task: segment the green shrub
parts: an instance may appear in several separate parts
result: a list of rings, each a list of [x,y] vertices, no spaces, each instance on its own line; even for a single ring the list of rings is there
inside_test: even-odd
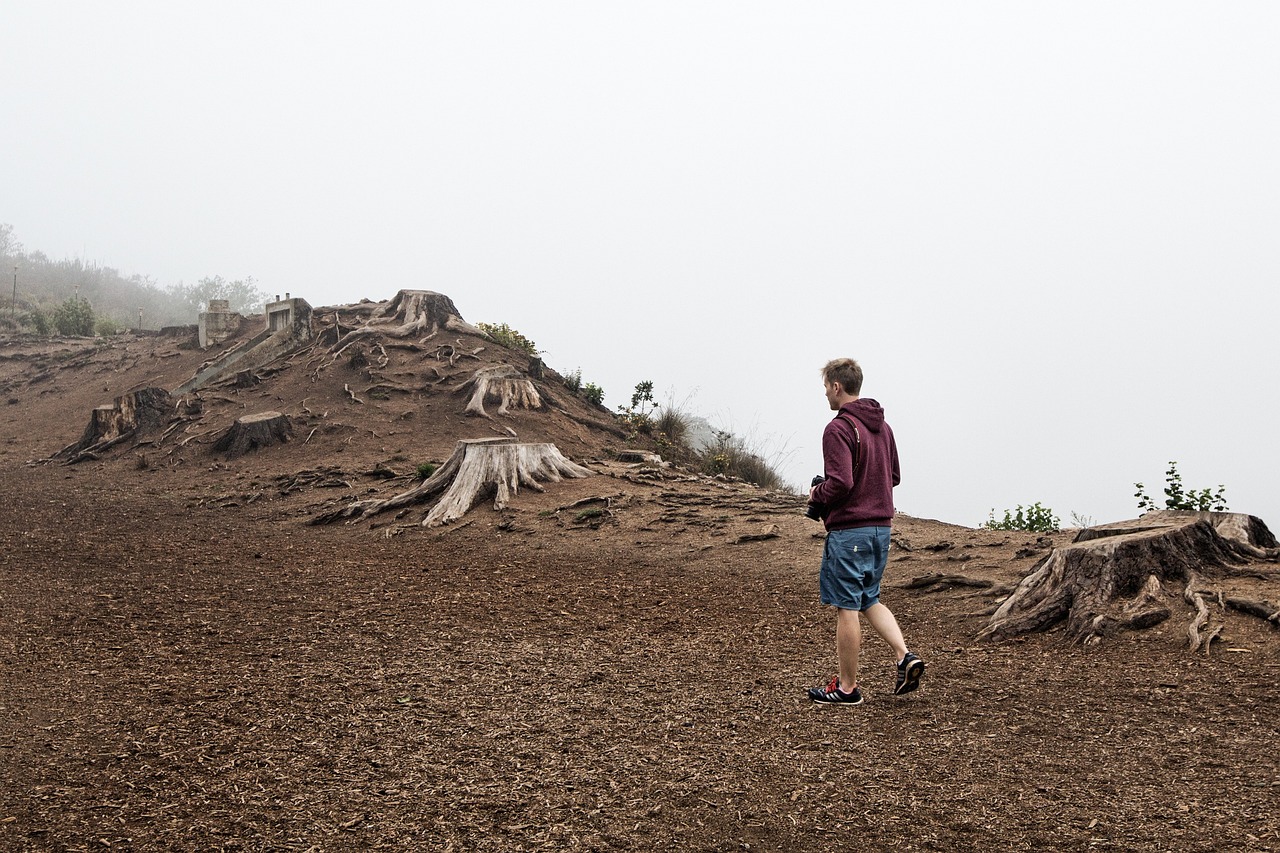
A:
[[[42,336],[48,336],[51,331],[51,324],[48,315],[43,311],[38,308],[30,310],[29,319],[31,326],[35,329],[36,333]]]
[[[705,449],[700,456],[702,467],[707,474],[730,476],[766,489],[783,490],[787,488],[786,482],[773,466],[758,453],[747,447],[743,441],[727,432],[717,431],[715,443]]]
[[[1003,519],[998,521],[994,518],[994,508],[983,527],[988,529],[1039,532],[1057,532],[1062,527],[1059,518],[1048,508],[1037,502],[1025,508],[1018,504],[1015,511],[1006,510]]]
[[[1166,497],[1164,509],[1175,510],[1214,511],[1229,511],[1225,496],[1225,486],[1220,484],[1215,493],[1208,488],[1197,490],[1183,490],[1182,480],[1175,461],[1170,461],[1166,474],[1166,485],[1164,491]],[[1155,503],[1146,493],[1142,483],[1135,483],[1136,491],[1135,496],[1138,500],[1138,508],[1144,512],[1157,509]]]
[[[588,401],[596,405],[603,405],[604,392],[601,387],[593,383],[586,383],[582,388],[581,392],[583,397]]]
[[[93,310],[88,301],[79,297],[72,297],[57,306],[53,311],[52,322],[59,334],[70,336],[90,336],[94,334],[95,316]]]
[[[425,480],[431,477],[436,470],[437,466],[435,464],[427,462],[429,463],[422,463],[416,466],[415,473],[418,479]]]
[[[477,326],[487,335],[497,343],[508,348],[522,352],[530,356],[537,356],[540,352],[534,343],[516,330],[509,327],[506,323],[498,324],[478,323]]]
[[[573,372],[565,374],[562,378],[564,385],[571,391],[576,394],[582,389],[582,380],[581,369],[577,368]]]
[[[95,323],[95,332],[98,336],[107,337],[117,335],[124,331],[124,327],[118,322],[112,318],[103,316],[104,317],[98,317]]]

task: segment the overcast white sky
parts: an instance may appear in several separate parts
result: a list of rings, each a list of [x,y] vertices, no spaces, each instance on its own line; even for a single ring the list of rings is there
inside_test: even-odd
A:
[[[315,306],[389,297],[403,287],[448,293],[468,321],[507,322],[538,343],[550,365],[603,386],[608,406],[625,403],[639,380],[774,453],[797,486],[821,469],[819,434],[828,417],[817,370],[832,356],[858,357],[897,434],[903,463],[900,511],[971,526],[1031,501],[1103,521],[1136,516],[1135,480],[1160,499],[1167,461],[1177,460],[1189,487],[1226,485],[1231,509],[1257,514],[1280,532],[1276,389],[1280,196],[1280,4],[1273,2],[601,2],[0,2],[0,218],[29,249],[96,262],[167,285],[211,275],[253,276],[266,291],[305,297]]]

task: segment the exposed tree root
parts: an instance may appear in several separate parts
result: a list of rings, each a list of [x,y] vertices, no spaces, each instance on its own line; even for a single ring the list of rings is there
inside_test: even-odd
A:
[[[1096,642],[1117,630],[1149,627],[1168,618],[1172,612],[1163,583],[1184,582],[1183,599],[1197,610],[1187,630],[1192,650],[1202,647],[1221,631],[1221,626],[1201,634],[1211,619],[1200,578],[1221,578],[1240,573],[1242,564],[1277,559],[1280,549],[1267,527],[1256,517],[1231,513],[1165,511],[1149,513],[1139,519],[1082,530],[1071,545],[1056,549],[1040,560],[996,612],[979,636],[1002,637],[1046,629],[1065,621],[1068,636],[1083,642]]]
[[[453,389],[455,393],[471,390],[471,396],[465,408],[467,414],[488,417],[484,405],[487,399],[499,402],[497,414],[504,415],[512,408],[535,409],[542,408],[542,401],[532,380],[510,365],[497,365],[477,370],[470,379]]]
[[[375,311],[368,322],[335,341],[330,350],[335,357],[353,341],[368,334],[379,333],[393,337],[431,336],[444,329],[484,338],[483,332],[462,319],[453,302],[448,296],[430,291],[416,290],[400,290],[392,300]]]
[[[494,510],[504,509],[521,485],[542,492],[541,481],[557,482],[566,477],[586,477],[593,472],[565,458],[552,443],[517,443],[509,438],[460,440],[449,459],[430,477],[417,486],[387,499],[358,501],[342,509],[317,516],[311,524],[324,524],[343,519],[352,519],[427,501],[441,494],[440,498],[421,523],[426,526],[438,526],[460,518],[486,494],[494,494]]]
[[[89,423],[79,440],[54,454],[52,459],[62,459],[67,464],[98,458],[98,454],[133,438],[156,430],[174,414],[174,401],[169,392],[161,388],[149,387],[117,397],[111,405],[99,406],[92,411]]]

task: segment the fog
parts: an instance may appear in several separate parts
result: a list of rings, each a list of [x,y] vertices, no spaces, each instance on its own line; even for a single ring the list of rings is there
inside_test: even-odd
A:
[[[161,285],[219,275],[306,298],[313,306],[388,298],[403,287],[448,293],[469,322],[506,322],[536,342],[549,365],[604,387],[606,406],[626,404],[637,381],[751,442],[798,486],[821,468],[819,436],[828,417],[818,370],[832,356],[856,357],[896,432],[904,470],[897,505],[910,514],[968,525],[1032,501],[1099,522],[1136,516],[1135,481],[1159,499],[1167,463],[1176,459],[1188,487],[1225,486],[1229,504],[1280,528],[1274,384],[1280,213],[1280,5],[1260,2],[678,3],[0,3],[6,36],[0,51],[0,218],[28,248],[151,276]]]

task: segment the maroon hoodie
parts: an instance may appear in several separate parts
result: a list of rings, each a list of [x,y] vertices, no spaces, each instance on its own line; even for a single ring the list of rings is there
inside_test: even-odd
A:
[[[900,481],[899,459],[892,431],[878,402],[869,398],[860,398],[842,406],[838,415],[825,428],[822,441],[825,481],[816,487],[811,499],[826,506],[825,526],[829,530],[876,526],[891,526],[894,510],[892,490]],[[854,456],[854,426],[847,420],[851,416],[857,423],[860,451],[857,474],[853,476]]]

